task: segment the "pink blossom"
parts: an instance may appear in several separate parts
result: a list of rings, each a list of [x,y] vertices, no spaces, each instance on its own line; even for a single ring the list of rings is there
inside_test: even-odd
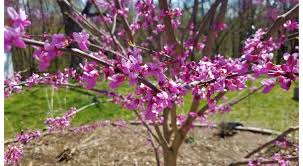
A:
[[[62,55],[63,54],[62,51],[60,51],[61,48],[65,48],[68,44],[63,34],[55,34],[52,36],[52,40],[51,42],[47,41],[45,42],[44,47],[38,47],[35,51],[33,55],[36,60],[38,60],[39,64],[39,70],[42,71],[46,70],[50,65],[53,59],[54,59],[57,57]]]
[[[118,9],[117,11],[118,15],[119,15],[123,17],[127,17],[128,12],[129,14],[129,9],[128,8],[124,8],[122,9]]]
[[[140,24],[137,22],[135,22],[131,24],[130,27],[133,32],[135,32],[139,30],[140,28]]]
[[[122,85],[123,81],[124,83],[125,77],[125,76],[121,74],[114,74],[113,76],[109,78],[110,81],[109,86],[110,88],[115,89]]]
[[[18,165],[20,162],[23,156],[23,147],[21,146],[9,146],[5,153],[4,158],[6,164],[11,165]]]
[[[13,27],[18,27],[22,30],[25,30],[23,29],[31,24],[32,23],[28,20],[27,19],[27,15],[26,15],[24,10],[20,9],[19,8],[19,13],[16,12],[14,8],[10,7],[7,7],[7,12],[11,20]]]
[[[20,28],[14,28],[8,27],[4,29],[4,48],[6,52],[12,51],[11,50],[13,45],[19,48],[26,48],[26,45],[22,39],[21,40],[22,36],[26,33]]]
[[[231,110],[231,106],[229,104],[225,104],[221,106],[218,108],[218,111],[224,113],[232,111]]]
[[[165,29],[165,25],[163,24],[159,24],[155,27],[158,27],[156,28],[158,33],[163,32]]]
[[[199,42],[197,46],[199,49],[199,50],[203,50],[205,46],[205,44],[201,42]]]
[[[248,164],[248,166],[261,166],[261,162],[258,160],[250,160]]]
[[[174,19],[170,22],[172,23],[172,27],[175,29],[177,29],[181,23],[180,22],[178,19]]]
[[[70,126],[70,123],[72,119],[76,113],[77,112],[76,108],[73,107],[61,117],[49,118],[46,119],[45,124],[48,128],[48,131],[51,132],[57,131],[61,131]]]
[[[287,29],[287,30],[291,32],[299,29],[299,25],[298,22],[292,20],[288,20],[287,22],[283,24],[283,27]]]
[[[290,164],[290,162],[289,161],[285,159],[285,157],[279,154],[274,154],[273,158],[272,156],[273,160],[279,161],[278,162],[279,166],[289,166]]]
[[[291,84],[291,80],[283,76],[279,76],[278,78],[278,82],[280,83],[281,88],[286,89],[284,90],[288,90],[289,89]]]
[[[34,52],[33,56],[39,63],[39,70],[41,71],[45,71],[50,65],[52,61],[55,57],[56,56],[49,55],[48,52],[47,52],[42,48],[37,48]]]
[[[213,28],[214,30],[219,32],[222,31],[227,28],[227,25],[224,23],[215,23],[213,26]]]
[[[8,77],[5,81],[4,79],[4,87],[5,85],[4,92],[4,96],[7,97],[11,95],[13,93],[17,93],[21,91],[22,90],[22,86],[18,84],[22,83],[21,82],[21,78],[22,78],[20,74],[21,73],[16,73],[13,77],[9,78]]]
[[[74,32],[73,34],[74,42],[75,40],[78,44],[80,49],[84,51],[87,51],[88,49],[87,44],[89,43],[88,38],[89,40],[89,34],[85,32],[80,32],[78,33]]]
[[[175,17],[179,17],[182,16],[182,10],[179,8],[175,8],[173,11]]]
[[[269,93],[272,89],[274,86],[276,82],[276,80],[274,79],[264,79],[266,80],[262,80],[261,83],[264,87],[263,92],[264,93]]]
[[[40,76],[37,74],[33,73],[32,76],[29,77],[26,81],[28,87],[30,88],[34,85],[39,83],[40,79],[39,81]]]
[[[18,134],[17,135],[16,137],[17,141],[23,144],[27,144],[29,142],[34,139],[40,138],[41,134],[41,132],[39,131],[32,132],[30,131],[28,132],[22,132]]]
[[[97,80],[99,76],[99,71],[95,68],[98,66],[96,62],[89,62],[85,63],[85,65],[82,65],[81,63],[80,67],[82,68],[83,72],[82,77],[81,75],[81,80],[84,81],[86,81],[86,87],[87,89],[91,89],[95,87],[96,85]]]

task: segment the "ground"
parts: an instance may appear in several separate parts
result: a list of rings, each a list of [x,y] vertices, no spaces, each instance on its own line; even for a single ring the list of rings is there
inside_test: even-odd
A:
[[[120,129],[112,126],[108,126],[95,130],[97,131],[81,134],[75,134],[69,133],[45,136],[40,140],[34,141],[25,146],[25,155],[21,165],[102,165],[106,166],[110,165],[155,165],[155,161],[154,154],[144,137],[138,135],[137,133],[141,133],[146,134],[145,130],[137,126],[131,126],[131,129]],[[26,90],[19,94],[15,94],[5,100],[5,139],[14,138],[16,133],[28,129],[32,130],[45,128],[43,121],[48,117],[53,117],[62,115],[67,109],[73,106],[79,108],[97,100],[99,104],[88,108],[78,113],[72,123],[73,127],[106,119],[113,120],[117,119],[132,120],[134,116],[131,111],[123,109],[116,104],[107,101],[108,99],[89,92],[85,90],[60,88],[59,90],[43,86],[39,86],[32,89]],[[202,165],[212,165],[216,166],[227,165],[232,162],[240,160],[250,151],[273,137],[241,131],[233,137],[222,139],[215,135],[217,131],[213,129],[200,128],[196,128],[189,135],[189,141],[182,145],[178,161],[178,165],[191,165],[195,166]],[[260,127],[282,131],[297,124],[298,120],[298,102],[292,99],[294,85],[289,91],[284,91],[278,85],[268,94],[256,93],[233,107],[232,112],[223,114],[219,113],[209,117],[209,121],[217,122],[224,121],[236,121],[252,127]],[[184,105],[178,108],[178,113],[186,113],[190,106],[191,98],[190,94],[185,97]],[[247,91],[230,93],[226,96],[231,99],[245,95]],[[70,154],[69,149],[73,152],[68,161],[59,162],[60,159],[59,154]],[[122,88],[118,89],[119,93],[126,93],[132,90],[125,83]],[[99,89],[107,88],[107,83],[98,84]],[[67,156],[61,155],[61,159]]]
[[[59,134],[46,136],[37,141],[34,141],[25,146],[25,154],[21,165],[34,165],[48,166],[59,165],[70,166],[75,165],[79,166],[90,165],[113,166],[121,165],[126,166],[156,165],[156,163],[153,150],[144,137],[146,130],[140,126],[133,126],[129,125],[126,127],[120,127],[106,126],[101,128],[97,128],[94,132],[88,132],[76,135],[71,133]],[[189,135],[191,139],[182,145],[178,159],[178,166],[223,166],[242,159],[248,153],[257,147],[273,138],[272,136],[258,134],[244,131],[240,131],[234,136],[226,138],[219,138],[216,134],[218,129],[202,128],[194,128]],[[65,154],[71,154],[70,151],[74,152],[68,157],[62,155],[62,152],[68,152]],[[68,160],[60,161],[60,153],[63,158]]]

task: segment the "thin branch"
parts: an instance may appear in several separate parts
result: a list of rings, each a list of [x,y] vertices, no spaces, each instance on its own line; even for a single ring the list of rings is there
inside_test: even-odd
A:
[[[216,10],[219,5],[220,4],[222,0],[216,0],[211,6],[207,13],[203,17],[198,29],[199,29],[195,37],[194,44],[194,49],[195,47],[199,41],[203,33],[204,33],[207,26],[207,24],[208,26],[211,19],[212,21],[212,19],[215,15]]]
[[[158,136],[161,143],[161,146],[165,149],[167,149],[169,146],[169,144],[163,136],[159,127],[156,123],[155,125],[153,125]]]
[[[113,35],[115,33],[117,21],[117,14],[115,14],[113,18],[115,18],[113,20],[113,24],[111,32]]]
[[[205,46],[202,53],[203,56],[210,56],[214,43],[215,43],[217,30],[214,28],[213,27],[214,23],[222,23],[224,20],[227,9],[228,0],[222,0],[221,3],[218,15],[215,18],[214,22],[211,23],[209,32],[207,36],[207,40],[205,44]]]
[[[129,46],[140,49],[146,51],[150,52],[151,53],[158,54],[165,57],[166,59],[164,60],[175,61],[176,59],[166,54],[162,51],[158,52],[154,50],[144,47],[136,45],[133,43],[129,43]]]
[[[134,42],[133,34],[131,30],[128,22],[126,18],[124,16],[122,19],[123,26],[124,24],[124,28],[126,31],[126,33],[128,37],[128,40],[132,42],[133,44]],[[122,8],[121,5],[121,4],[119,0],[114,0],[116,9],[118,9],[118,10]]]
[[[104,23],[106,29],[110,35],[115,45],[125,54],[125,50],[121,44],[117,39],[116,37],[112,32],[112,31],[109,26],[105,20],[104,16],[103,16],[101,11],[97,5],[95,1],[92,1],[95,6],[95,7],[100,14],[100,18],[101,18],[103,23]]]
[[[142,118],[140,114],[135,110],[134,111],[136,115],[142,123],[146,128],[148,131],[159,144],[162,145],[162,143],[159,139],[152,131],[148,125]]]
[[[91,103],[89,104],[84,106],[78,109],[77,109],[75,113],[77,113],[86,109],[96,104],[97,103]],[[4,145],[5,145],[18,142],[16,139],[10,139],[6,141],[5,140]],[[45,131],[41,133],[41,137],[48,136],[46,135],[51,135],[52,133],[48,131]]]
[[[256,153],[260,151],[269,145],[273,144],[274,142],[283,138],[287,136],[288,134],[297,130],[299,130],[299,126],[295,126],[297,127],[291,127],[289,128],[285,131],[279,135],[274,139],[260,146],[245,156],[245,158],[249,158],[250,157]]]
[[[232,106],[236,104],[237,104],[253,94],[259,90],[263,88],[263,86],[259,86],[259,87],[252,90],[247,94],[239,98],[234,100],[227,103],[221,104],[223,105],[227,105]]]
[[[105,60],[102,60],[98,58],[80,50],[81,49],[73,48],[61,48],[60,51],[70,52],[87,59],[95,61],[100,64],[107,67],[114,67],[115,69],[115,66],[109,62]],[[157,88],[157,87],[147,80],[141,76],[138,76],[137,78],[139,82],[143,83],[144,84],[148,87],[152,89],[154,91],[158,93],[162,91]],[[44,42],[32,40],[30,39],[23,38],[22,40],[27,44],[33,45],[35,46],[44,47]],[[120,71],[119,69],[116,70]]]
[[[292,19],[298,17],[299,11],[299,4],[298,4],[295,6],[287,12],[282,15],[278,16],[278,17],[267,32],[266,33],[264,36],[263,40],[267,40],[268,39],[283,25],[287,20]]]
[[[151,137],[151,135],[149,131],[148,133],[149,139],[155,154],[155,155],[157,166],[161,166],[160,161],[159,152],[158,154],[159,145],[157,148]]]

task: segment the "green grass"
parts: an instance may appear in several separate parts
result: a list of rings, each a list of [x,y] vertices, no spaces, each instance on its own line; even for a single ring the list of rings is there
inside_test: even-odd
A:
[[[116,104],[109,102],[107,98],[90,92],[85,90],[61,88],[57,90],[53,90],[53,88],[40,86],[41,87],[36,87],[11,96],[5,100],[5,138],[12,138],[17,133],[23,130],[30,129],[36,129],[44,127],[43,123],[46,118],[61,115],[68,109],[73,106],[79,108],[98,100],[99,104],[90,107],[77,114],[73,121],[73,125],[78,125],[103,119],[131,119],[134,117],[131,111],[122,108]],[[298,119],[298,102],[292,100],[293,89],[286,91],[282,90],[278,85],[268,94],[256,93],[233,107],[232,112],[223,114],[219,113],[210,117],[210,120],[219,121],[239,121],[245,124],[279,130],[283,130],[289,126],[294,125]],[[178,112],[184,113],[190,108],[191,98],[190,94],[185,97],[183,106],[178,109]],[[116,90],[120,93],[126,93],[134,90],[126,84]],[[231,93],[227,95],[230,99],[238,96],[240,93]],[[106,88],[107,83],[98,85],[98,89]]]

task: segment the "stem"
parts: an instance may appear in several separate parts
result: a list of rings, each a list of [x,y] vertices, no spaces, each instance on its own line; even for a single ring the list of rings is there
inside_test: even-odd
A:
[[[268,142],[267,142],[254,150],[245,156],[245,158],[249,158],[250,157],[254,154],[258,152],[263,149],[269,145],[273,144],[276,141],[287,136],[290,133],[294,131],[299,130],[299,126],[295,126],[297,127],[291,127],[279,135],[274,139]]]

